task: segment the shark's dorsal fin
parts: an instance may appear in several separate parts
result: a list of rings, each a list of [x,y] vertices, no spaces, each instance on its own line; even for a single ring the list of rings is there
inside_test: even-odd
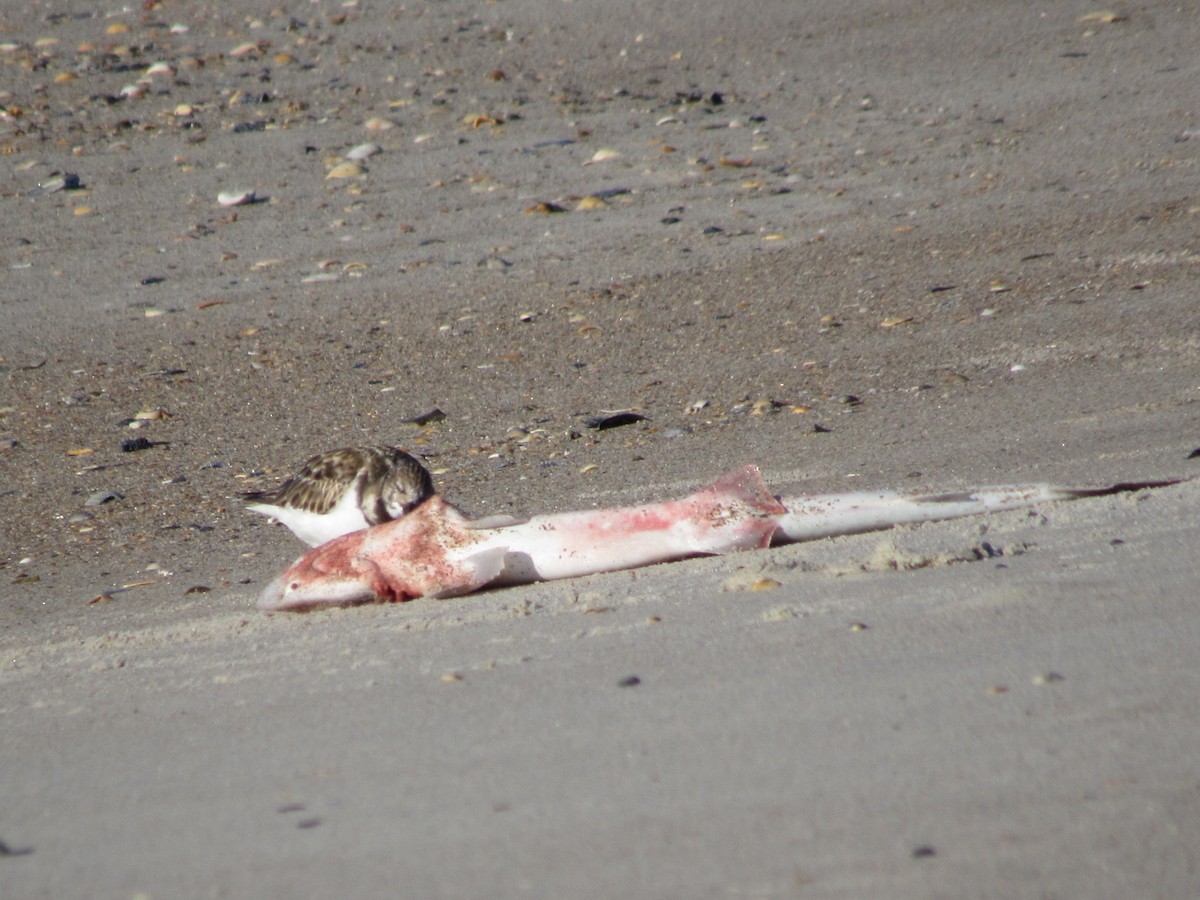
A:
[[[530,516],[520,516],[505,514],[498,514],[467,521],[464,526],[472,530],[483,529],[491,529],[515,526],[529,521]]]

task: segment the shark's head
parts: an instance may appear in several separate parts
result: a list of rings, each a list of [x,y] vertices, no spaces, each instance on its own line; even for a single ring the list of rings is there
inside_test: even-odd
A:
[[[302,611],[321,606],[344,606],[370,602],[378,598],[367,580],[351,579],[344,576],[324,576],[308,577],[296,572],[294,566],[272,581],[261,593],[257,604],[260,609],[271,611],[278,610]]]
[[[258,601],[258,608],[266,610],[305,610],[320,606],[343,606],[390,598],[380,595],[382,587],[377,567],[356,553],[361,541],[361,531],[343,536],[318,547],[301,557],[263,590]]]

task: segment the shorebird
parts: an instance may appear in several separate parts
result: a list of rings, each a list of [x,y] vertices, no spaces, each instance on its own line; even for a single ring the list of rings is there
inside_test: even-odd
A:
[[[403,516],[435,493],[430,474],[417,459],[396,447],[380,446],[337,449],[315,455],[306,460],[297,473],[273,490],[244,492],[239,496],[250,502],[249,510],[274,518],[285,525],[301,540],[311,546],[317,546],[342,535],[394,520]]]

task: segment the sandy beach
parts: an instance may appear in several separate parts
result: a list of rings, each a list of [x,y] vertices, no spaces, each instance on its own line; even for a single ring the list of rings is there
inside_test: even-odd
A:
[[[212,5],[183,0],[104,9],[75,1],[0,12],[0,895],[17,898],[319,897],[1192,897],[1200,890],[1200,621],[1196,613],[1199,481],[988,516],[438,600],[293,614],[259,613],[257,593],[305,548],[287,530],[245,510],[237,492],[276,485],[312,452],[356,444],[397,444],[422,458],[443,493],[472,513],[536,513],[674,497],[748,462],[784,493],[1046,482],[1094,486],[1200,475],[1200,19],[1178,4],[671,3],[540,0]],[[586,420],[622,409],[646,418],[600,431]]]

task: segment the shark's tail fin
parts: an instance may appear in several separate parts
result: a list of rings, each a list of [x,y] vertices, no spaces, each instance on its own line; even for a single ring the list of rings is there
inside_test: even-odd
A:
[[[1072,488],[1041,484],[988,487],[976,490],[931,494],[919,494],[892,492],[862,492],[838,494],[789,496],[779,498],[788,511],[779,518],[773,542],[777,544],[803,541],[889,528],[896,525],[949,519],[1005,510],[1026,508],[1039,503],[1110,495],[1178,484],[1178,480],[1127,482],[1103,488]]]

